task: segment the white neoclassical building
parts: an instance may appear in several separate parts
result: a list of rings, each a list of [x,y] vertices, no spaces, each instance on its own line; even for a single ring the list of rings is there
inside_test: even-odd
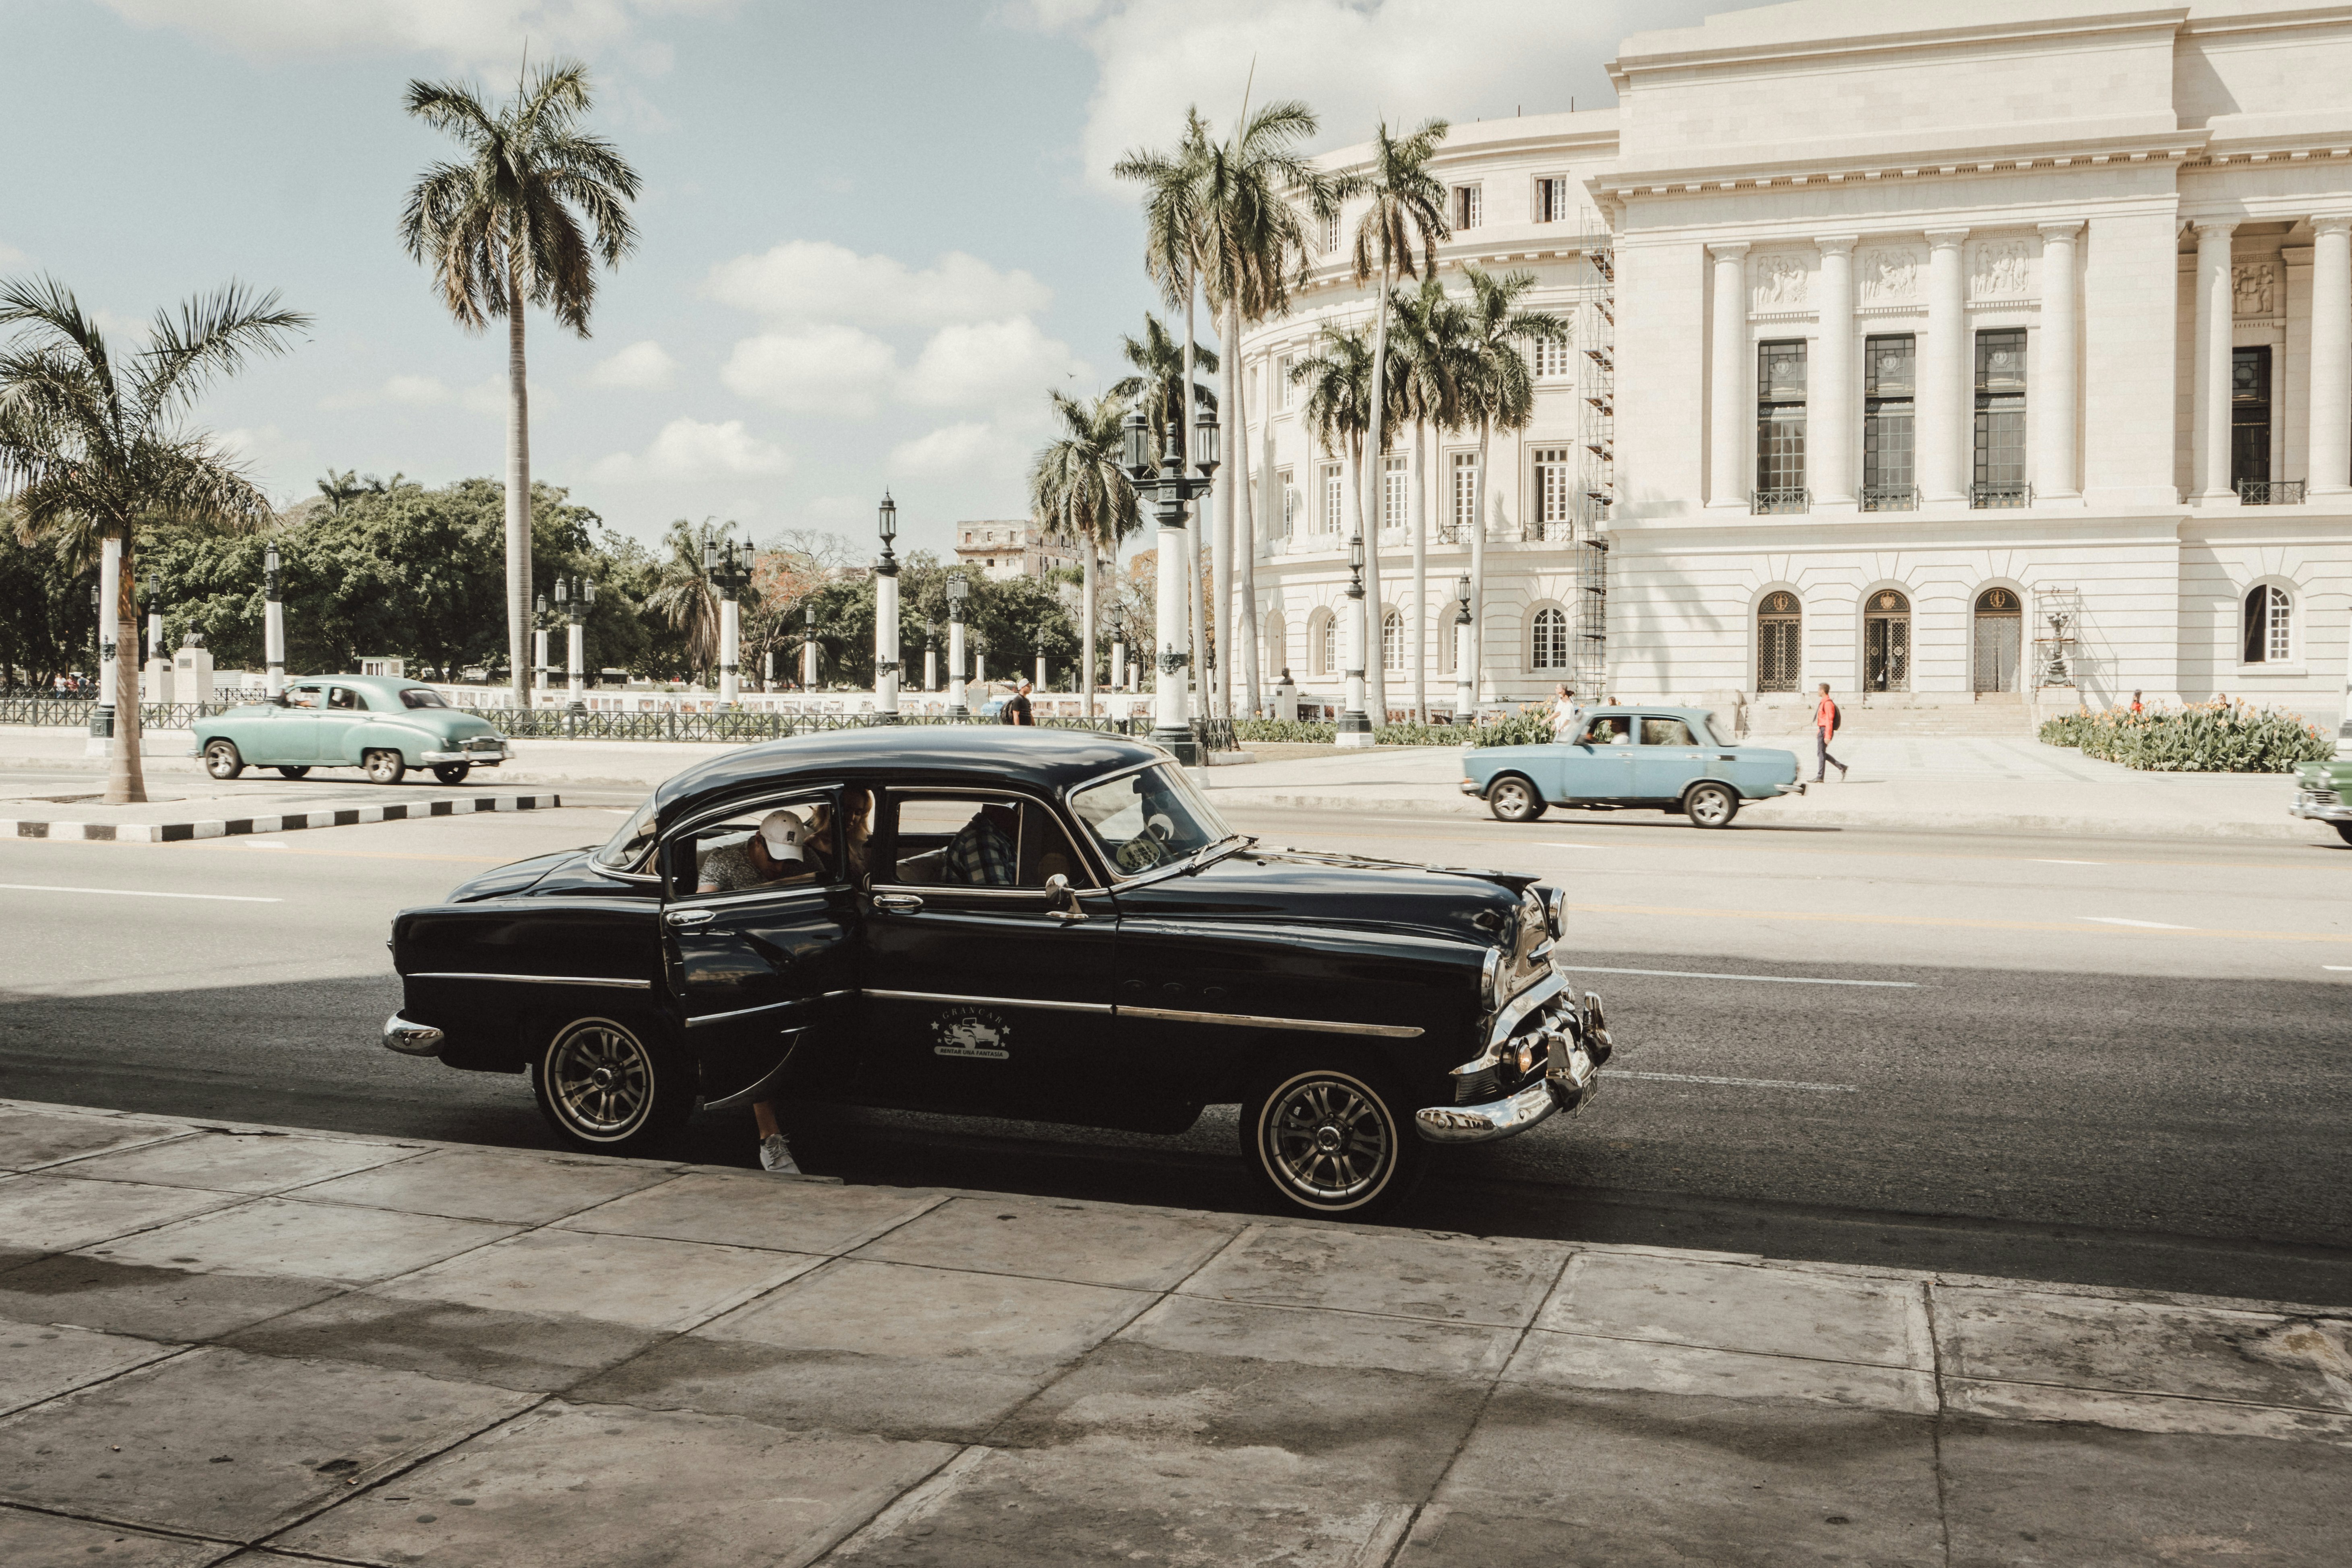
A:
[[[1488,585],[1481,617],[1482,701],[1528,700],[1580,663],[1618,696],[1702,700],[1731,689],[1793,705],[1814,684],[1958,725],[2021,726],[2030,703],[2246,697],[2336,720],[2352,601],[2352,9],[2227,1],[2139,9],[2024,0],[1914,7],[1804,0],[1626,39],[1612,68],[1618,109],[1460,126],[1439,161],[1458,224],[1441,265],[1532,270],[1581,333],[1565,364],[1548,362],[1535,424],[1493,447],[1482,520],[1459,433],[1394,449],[1381,593],[1394,616],[1391,707],[1409,701],[1411,639],[1425,637],[1433,705],[1450,708],[1452,591],[1470,527],[1486,529]],[[1309,693],[1333,691],[1318,636],[1345,584],[1344,528],[1354,483],[1279,406],[1263,427],[1257,621]],[[1296,314],[1245,339],[1254,397],[1324,320],[1362,321],[1368,306],[1333,259]],[[1412,508],[1427,517],[1426,594],[1413,597]]]

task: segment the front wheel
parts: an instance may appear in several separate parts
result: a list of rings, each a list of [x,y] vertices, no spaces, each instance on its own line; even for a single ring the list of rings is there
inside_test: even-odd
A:
[[[216,780],[227,781],[238,778],[246,765],[236,747],[227,740],[214,740],[205,746],[204,753],[205,765],[209,774]]]
[[[307,776],[310,770],[309,766],[279,765],[277,770],[284,777],[289,780],[299,780]]]
[[[531,1082],[541,1112],[561,1139],[576,1148],[599,1152],[637,1154],[690,1116],[696,1101],[691,1071],[679,1054],[662,1047],[643,1024],[598,1016],[575,1019],[559,1027],[531,1065]]]
[[[1412,1122],[1412,1111],[1383,1076],[1351,1068],[1300,1067],[1276,1073],[1244,1105],[1240,1131],[1243,1151],[1254,1175],[1291,1212],[1349,1219],[1370,1218],[1390,1209],[1408,1196],[1423,1173],[1427,1152]]]
[[[455,785],[463,782],[468,774],[471,764],[465,763],[446,763],[433,764],[433,772],[437,780],[445,785]]]
[[[1509,823],[1533,822],[1544,815],[1547,804],[1528,780],[1516,776],[1507,776],[1495,782],[1488,793],[1489,810],[1496,818]]]
[[[371,750],[364,754],[362,763],[362,770],[370,782],[381,785],[394,785],[400,783],[406,770],[404,759],[399,752],[388,750]]]
[[[2352,823],[2337,822],[2331,824],[2341,838],[2347,844],[2352,844]]]
[[[1732,822],[1738,809],[1738,799],[1731,789],[1720,784],[1708,783],[1696,785],[1685,797],[1685,811],[1694,825],[1703,828],[1722,828]]]

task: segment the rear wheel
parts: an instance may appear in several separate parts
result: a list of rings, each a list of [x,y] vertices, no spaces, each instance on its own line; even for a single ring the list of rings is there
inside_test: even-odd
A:
[[[1694,825],[1705,828],[1720,828],[1728,825],[1736,816],[1738,807],[1738,797],[1728,786],[1716,783],[1703,783],[1693,787],[1685,797],[1684,809]]]
[[[1244,1153],[1255,1176],[1290,1211],[1350,1220],[1372,1217],[1401,1203],[1417,1184],[1425,1168],[1426,1149],[1412,1123],[1412,1111],[1385,1075],[1354,1067],[1295,1065],[1269,1076],[1243,1108],[1240,1132]]]
[[[370,782],[382,785],[394,785],[400,783],[406,770],[404,759],[399,752],[389,750],[373,750],[362,754],[362,770]]]
[[[658,1043],[651,1030],[639,1021],[589,1016],[562,1024],[532,1063],[530,1075],[541,1110],[559,1137],[574,1147],[593,1152],[634,1154],[650,1146],[690,1115],[696,1103],[692,1071],[680,1054]]]
[[[1507,775],[1494,782],[1488,792],[1488,802],[1492,815],[1499,820],[1511,823],[1531,822],[1543,816],[1548,805],[1528,781],[1517,775]]]
[[[446,785],[455,785],[463,782],[468,774],[471,764],[460,762],[434,764],[432,771],[438,781]]]
[[[234,780],[241,774],[246,765],[236,747],[227,740],[214,740],[205,746],[204,753],[205,765],[209,774],[216,780]]]
[[[280,765],[277,769],[286,779],[298,780],[304,778],[311,769],[308,766]]]
[[[2352,844],[2352,823],[2341,822],[2331,824],[2341,838],[2348,844]]]

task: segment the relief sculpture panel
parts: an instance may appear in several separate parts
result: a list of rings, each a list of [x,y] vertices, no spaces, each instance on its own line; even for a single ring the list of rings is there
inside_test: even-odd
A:
[[[2262,317],[2274,314],[2275,281],[2273,264],[2265,262],[2239,265],[2232,268],[2234,315],[2240,317]]]
[[[1973,263],[1970,273],[1970,298],[1980,300],[2025,297],[2029,289],[2029,244],[2023,239],[1985,241],[1973,247]]]
[[[1897,246],[1871,248],[1863,252],[1856,268],[1859,300],[1864,305],[1912,302],[1919,297],[1919,279],[1925,258],[1916,247]]]
[[[1810,267],[1806,258],[1793,254],[1757,256],[1752,264],[1752,309],[1759,310],[1800,309],[1807,303]]]

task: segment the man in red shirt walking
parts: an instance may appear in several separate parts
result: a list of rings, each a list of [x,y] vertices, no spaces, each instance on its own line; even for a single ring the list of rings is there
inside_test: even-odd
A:
[[[1843,721],[1840,710],[1830,695],[1831,688],[1826,682],[1820,685],[1815,721],[1819,755],[1816,782],[1825,782],[1827,766],[1837,766],[1843,783],[1848,772],[1847,766],[1831,755],[1827,746]]]

